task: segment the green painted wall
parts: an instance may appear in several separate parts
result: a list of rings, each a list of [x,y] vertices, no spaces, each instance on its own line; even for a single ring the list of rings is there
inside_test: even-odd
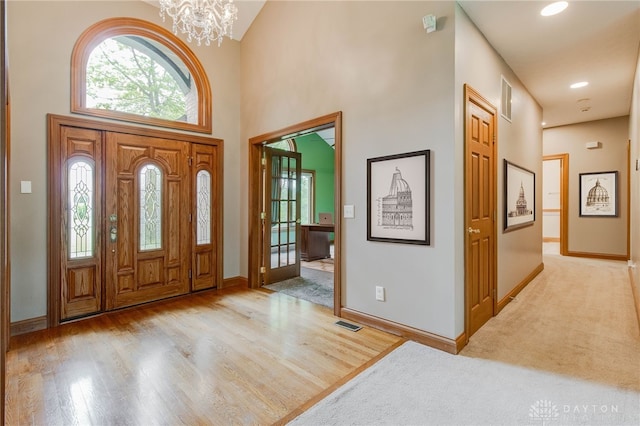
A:
[[[335,221],[334,203],[334,163],[335,151],[316,133],[295,138],[298,153],[302,153],[302,169],[309,170],[315,170],[315,222],[318,222],[318,213],[323,212],[328,212],[332,213]]]

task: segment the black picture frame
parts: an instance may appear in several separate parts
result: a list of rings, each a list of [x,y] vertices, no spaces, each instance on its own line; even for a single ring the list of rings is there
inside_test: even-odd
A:
[[[609,171],[605,172],[601,172],[579,173],[579,193],[580,197],[579,204],[580,208],[579,217],[618,217],[618,171]]]
[[[515,164],[505,159],[504,162],[504,232],[508,232],[514,230],[533,225],[535,222],[535,173],[532,171]]]
[[[367,159],[367,240],[372,241],[424,245],[430,245],[430,150],[423,150],[413,152],[391,155]]]

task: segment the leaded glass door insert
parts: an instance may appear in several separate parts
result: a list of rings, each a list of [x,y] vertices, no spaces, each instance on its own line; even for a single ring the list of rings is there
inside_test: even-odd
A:
[[[162,172],[158,167],[152,164],[147,164],[140,169],[139,176],[139,235],[139,247],[141,251],[161,249],[162,243]]]
[[[69,214],[68,221],[69,251],[68,255],[70,259],[76,259],[92,257],[95,251],[94,238],[95,233],[94,218],[95,214],[94,197],[95,190],[94,181],[94,168],[91,163],[83,159],[75,161],[71,161],[69,166],[67,175],[68,179],[68,210]]]
[[[264,173],[265,194],[264,205],[264,263],[265,267],[263,279],[264,285],[295,277],[300,275],[300,220],[301,168],[301,154],[264,147],[265,168]]]

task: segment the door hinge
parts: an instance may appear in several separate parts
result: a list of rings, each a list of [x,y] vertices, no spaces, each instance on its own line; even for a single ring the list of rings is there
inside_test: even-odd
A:
[[[264,166],[266,165],[266,158],[261,158],[261,165]]]
[[[260,266],[260,273],[262,274],[266,273],[266,267],[262,266],[261,268]]]
[[[266,218],[266,212],[261,212],[260,215],[261,220],[265,220]]]
[[[190,268],[188,271],[188,278],[191,279],[192,277],[192,271]]]

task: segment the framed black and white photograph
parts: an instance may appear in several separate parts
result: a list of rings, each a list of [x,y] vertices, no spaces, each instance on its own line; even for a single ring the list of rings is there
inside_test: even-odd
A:
[[[617,183],[618,171],[609,171],[611,172],[579,173],[580,195],[580,210],[579,215],[582,217],[587,216],[614,217],[618,217],[617,204]]]
[[[535,173],[508,161],[504,159],[504,185],[505,215],[504,230],[509,231],[532,225],[535,220]]]
[[[408,244],[429,245],[429,188],[430,150],[419,151],[367,159],[367,240]]]

